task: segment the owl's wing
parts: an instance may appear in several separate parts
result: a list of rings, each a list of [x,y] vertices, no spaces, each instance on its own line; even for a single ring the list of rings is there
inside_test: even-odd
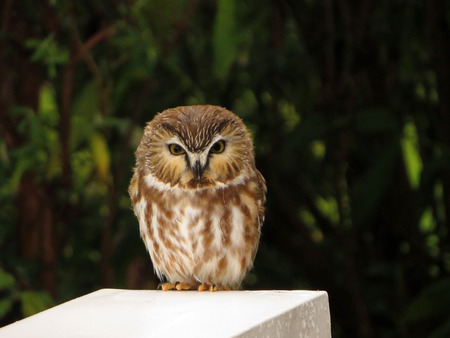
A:
[[[266,200],[266,196],[267,188],[265,179],[259,171],[255,169],[257,184],[259,189],[256,196],[258,204],[258,216],[255,225],[258,231],[258,239],[252,253],[252,261],[253,263],[255,258],[258,250],[259,242],[259,238],[264,220],[264,215]],[[252,266],[251,264],[247,271],[251,270]]]
[[[258,198],[259,206],[258,214],[259,224],[259,228],[260,230],[262,226],[264,221],[264,214],[266,201],[266,197],[267,189],[266,182],[264,178],[261,173],[257,170],[256,171],[257,179],[259,190]]]

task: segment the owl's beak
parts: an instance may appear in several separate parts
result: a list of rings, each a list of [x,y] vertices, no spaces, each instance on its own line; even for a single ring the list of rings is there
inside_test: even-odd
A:
[[[195,175],[198,179],[200,179],[205,169],[205,165],[204,167],[199,160],[197,160],[192,168],[193,171]]]

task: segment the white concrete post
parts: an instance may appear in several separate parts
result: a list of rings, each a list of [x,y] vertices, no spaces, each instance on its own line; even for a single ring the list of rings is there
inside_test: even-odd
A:
[[[84,337],[107,338],[124,337],[128,338],[153,337],[213,338],[220,337],[226,338],[233,337],[331,337],[329,306],[327,293],[323,291],[224,291],[220,292],[174,291],[149,291],[102,289],[45,311],[0,329],[0,338],[32,337],[37,338],[59,338]]]

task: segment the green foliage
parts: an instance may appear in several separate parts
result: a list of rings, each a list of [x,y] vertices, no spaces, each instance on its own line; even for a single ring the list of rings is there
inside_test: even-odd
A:
[[[25,47],[32,49],[33,53],[31,57],[31,61],[38,61],[42,62],[46,64],[49,77],[52,78],[56,77],[57,73],[57,66],[67,63],[69,58],[69,53],[67,49],[58,45],[53,35],[50,35],[45,38],[41,40],[35,39],[30,39],[25,42]]]
[[[213,34],[213,49],[214,59],[212,73],[219,79],[223,81],[227,77],[233,62],[235,60],[238,44],[238,36],[236,26],[237,17],[235,11],[235,0],[219,0],[217,10]]]
[[[450,333],[450,328],[448,323],[450,322],[450,279],[448,278],[432,283],[427,287],[416,297],[412,301],[405,310],[402,316],[402,321],[407,324],[422,326],[428,325],[433,327],[430,337],[447,337]]]
[[[22,305],[22,312],[25,317],[27,317],[40,312],[49,308],[53,306],[54,302],[47,292],[28,291],[24,291],[20,293],[20,298]]]
[[[164,2],[133,0],[125,3],[100,0],[93,2],[13,2],[14,20],[2,22],[0,64],[1,111],[0,118],[0,320],[2,325],[101,287],[156,288],[158,282],[139,236],[138,226],[129,204],[127,189],[134,164],[134,153],[146,122],[162,109],[187,104],[220,104],[241,115],[254,136],[257,164],[268,184],[267,214],[255,267],[244,284],[249,288],[306,288],[327,290],[330,296],[334,337],[443,337],[449,335],[450,219],[450,150],[449,81],[448,30],[436,31],[435,22],[442,28],[448,20],[438,1],[425,5],[418,1],[400,2],[384,1],[344,5],[339,2],[293,1],[282,2],[169,0]],[[429,20],[434,15],[441,20]]]
[[[404,127],[404,135],[402,141],[403,154],[406,168],[410,184],[412,188],[417,189],[420,184],[420,176],[422,172],[423,166],[421,158],[419,152],[419,141],[416,128],[413,122],[407,122]]]
[[[0,318],[3,318],[10,311],[12,307],[13,301],[14,300],[11,294],[11,290],[15,287],[15,278],[1,269],[0,270],[0,292],[5,293],[7,293],[7,297],[3,297],[0,301]]]
[[[47,309],[55,305],[55,303],[51,296],[46,292],[42,291],[22,291],[18,288],[16,280],[12,275],[0,268],[0,291],[3,295],[0,301],[0,318],[3,318],[13,311],[13,307],[15,303],[20,303],[21,317],[27,317]]]
[[[391,181],[393,177],[393,173],[392,169],[398,156],[399,151],[398,142],[394,140],[394,141],[387,143],[385,147],[380,151],[378,156],[374,159],[368,170],[364,173],[354,185],[354,192],[355,194],[352,199],[354,203],[352,207],[353,213],[353,219],[355,226],[359,226],[363,224],[368,224],[367,220],[376,213],[377,209],[382,203],[382,201],[391,186]]]
[[[104,136],[98,133],[93,133],[91,137],[90,142],[91,147],[92,157],[96,166],[97,171],[100,181],[108,182],[110,177],[110,155],[106,140]]]

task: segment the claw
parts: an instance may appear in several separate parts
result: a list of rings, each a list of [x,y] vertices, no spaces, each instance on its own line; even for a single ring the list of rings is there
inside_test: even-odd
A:
[[[231,286],[229,285],[211,284],[207,283],[203,283],[196,285],[185,283],[175,282],[177,283],[163,283],[161,284],[161,288],[163,291],[167,291],[171,290],[178,291],[197,290],[201,292],[204,291],[216,292],[217,291],[228,291],[232,290]]]
[[[222,291],[231,291],[232,289],[230,285],[222,285],[212,284],[209,289],[211,292]]]
[[[206,291],[210,289],[210,285],[205,283],[203,283],[198,286],[198,291]]]
[[[175,282],[177,283],[162,283],[161,285],[161,289],[164,291],[174,290],[175,291],[179,291],[194,290],[198,288],[196,287],[198,286],[185,283]]]
[[[197,287],[189,284],[183,283],[176,283],[176,290],[180,291],[184,290],[182,291],[191,290],[195,290],[196,288]]]
[[[211,284],[203,283],[198,286],[198,291],[207,291],[209,290],[210,292],[223,291],[228,291],[232,290],[231,286],[227,285]]]
[[[161,286],[162,290],[165,291],[174,290],[176,286],[176,283],[162,283]]]

